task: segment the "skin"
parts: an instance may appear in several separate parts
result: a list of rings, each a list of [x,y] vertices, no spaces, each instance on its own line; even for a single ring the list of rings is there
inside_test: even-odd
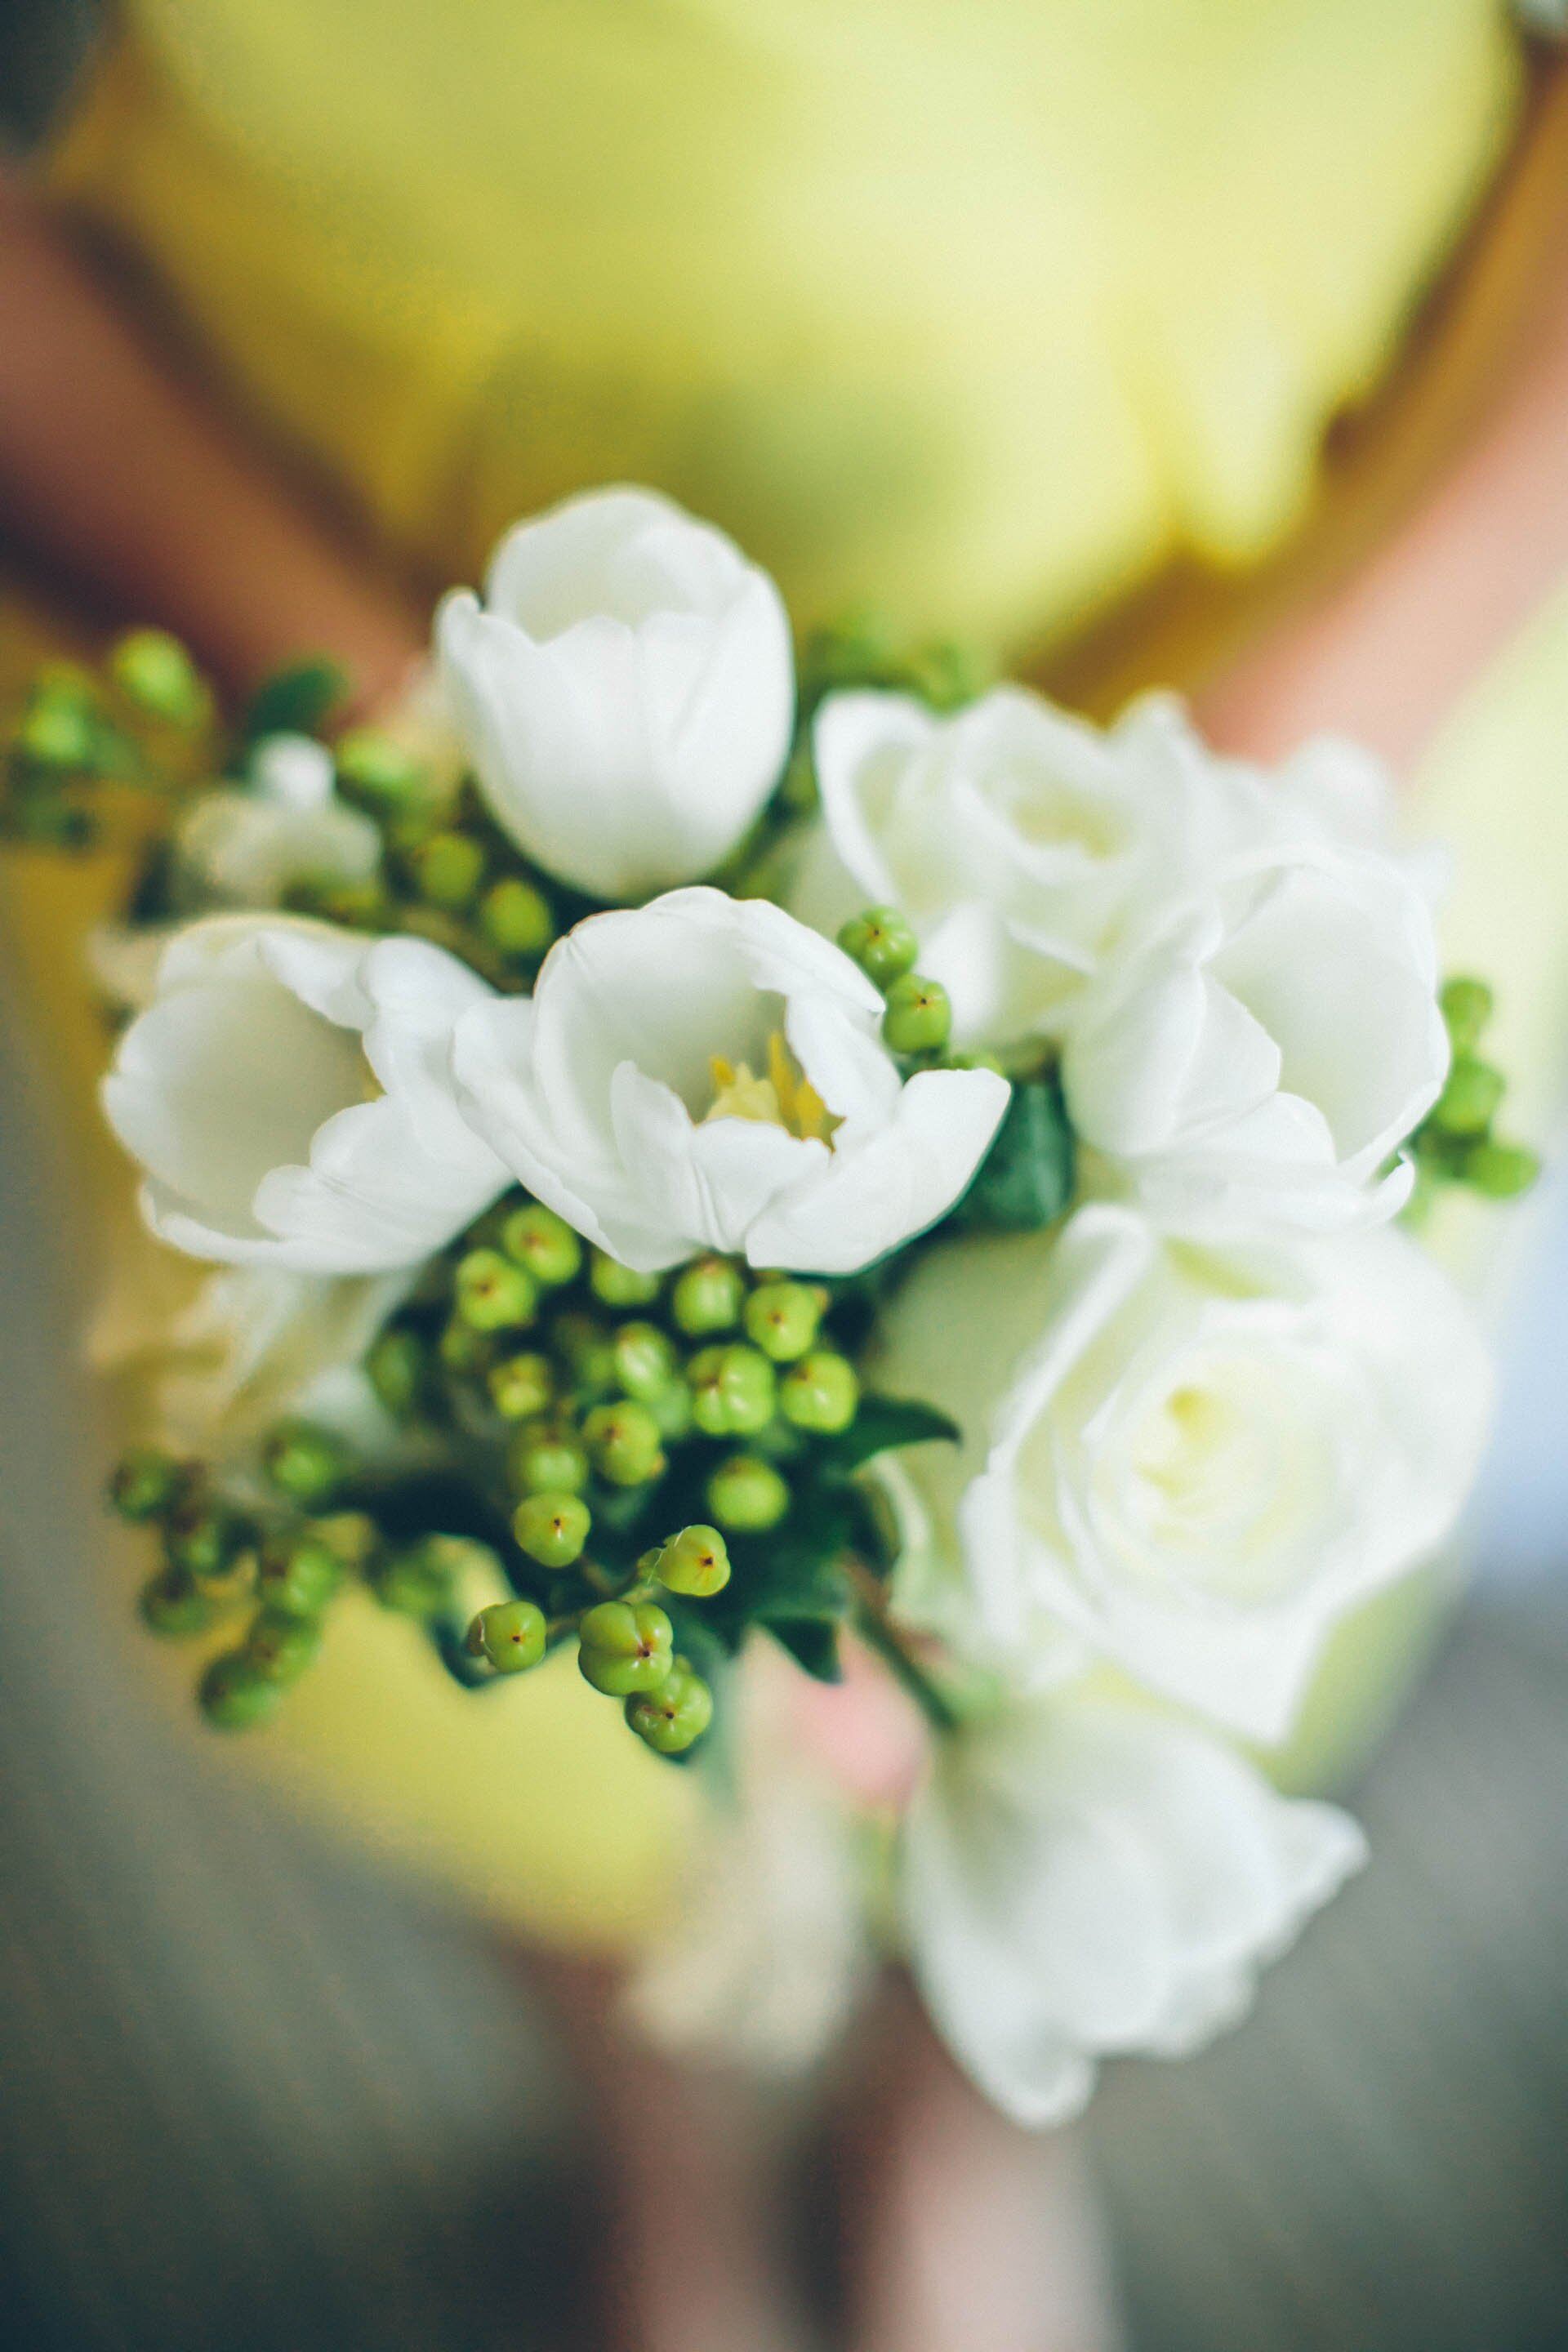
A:
[[[393,707],[426,641],[419,604],[208,402],[179,362],[136,322],[15,170],[0,170],[0,515],[6,541],[110,620],[158,622],[180,634],[222,682],[237,692],[299,654],[329,651],[357,677],[360,709]],[[1319,571],[1310,593],[1274,598],[1271,621],[1199,697],[1199,719],[1226,750],[1269,758],[1321,727],[1350,732],[1403,767],[1568,562],[1568,84],[1560,74],[1543,91],[1529,147],[1492,227],[1507,280],[1489,362],[1378,541]],[[1094,2352],[1114,2337],[1068,2145],[1030,2141],[984,2107],[942,2054],[904,1990],[894,1986],[863,2042],[864,2070],[830,2138],[830,2179],[845,2218],[849,2343],[865,2352]],[[780,2201],[753,2095],[636,2048],[618,2032],[614,1976],[602,1967],[534,1956],[530,1978],[550,1998],[593,2116],[612,2226],[602,2238],[603,2340],[629,2352],[785,2352],[804,2340],[776,2235]],[[838,1721],[816,1728],[828,1755],[865,1747]],[[878,1737],[868,1746],[900,1778],[900,1741]]]

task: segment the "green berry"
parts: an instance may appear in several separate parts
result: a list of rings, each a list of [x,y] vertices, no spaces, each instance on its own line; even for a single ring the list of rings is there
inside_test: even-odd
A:
[[[773,1416],[778,1385],[773,1365],[758,1349],[739,1344],[702,1350],[689,1366],[694,1422],[704,1434],[716,1437],[752,1434],[763,1429]]]
[[[837,933],[837,943],[878,987],[886,990],[913,968],[919,948],[915,934],[906,919],[893,907],[878,907],[867,909],[847,921]]]
[[[282,1686],[258,1672],[245,1652],[238,1651],[218,1657],[208,1668],[198,1691],[198,1703],[207,1722],[219,1729],[250,1728],[266,1720],[274,1711],[282,1695]]]
[[[1499,1200],[1517,1197],[1532,1186],[1540,1172],[1539,1157],[1527,1148],[1488,1139],[1473,1145],[1465,1157],[1462,1170],[1464,1181],[1485,1196]]]
[[[478,926],[484,940],[501,955],[510,959],[531,961],[542,957],[555,937],[552,909],[541,891],[519,877],[508,877],[495,883],[483,896],[478,910]]]
[[[882,1024],[883,1039],[892,1052],[906,1055],[939,1051],[948,1043],[952,1024],[951,1003],[946,991],[939,982],[910,971],[893,982],[887,991],[887,1007]]]
[[[752,1455],[735,1455],[720,1465],[710,1476],[705,1489],[709,1507],[720,1525],[737,1532],[764,1532],[777,1524],[788,1511],[791,1497],[788,1485],[773,1465]]]
[[[576,1389],[588,1395],[601,1395],[614,1391],[618,1386],[613,1344],[605,1327],[592,1316],[570,1310],[558,1316],[552,1326],[551,1338],[555,1349],[571,1369]]]
[[[698,1259],[683,1269],[674,1285],[669,1311],[678,1328],[689,1338],[701,1338],[733,1328],[741,1316],[744,1287],[742,1273],[732,1261],[717,1256]]]
[[[666,1445],[676,1443],[689,1434],[693,1424],[692,1393],[685,1379],[674,1379],[661,1391],[644,1401]]]
[[[666,1465],[658,1424],[646,1406],[631,1399],[594,1407],[584,1419],[583,1434],[595,1470],[611,1483],[626,1487],[647,1484],[661,1474]]]
[[[173,1570],[196,1584],[203,1591],[225,1598],[249,1582],[251,1564],[247,1546],[249,1530],[236,1514],[220,1506],[194,1505],[176,1515],[167,1527],[164,1542],[166,1561]]]
[[[311,1507],[324,1501],[342,1482],[349,1467],[342,1444],[331,1432],[303,1421],[279,1423],[268,1436],[262,1451],[262,1466],[268,1480],[279,1492],[302,1506]]]
[[[409,855],[408,864],[415,887],[426,903],[448,912],[461,912],[471,904],[482,883],[486,861],[483,846],[474,837],[450,829],[429,834]]]
[[[649,1403],[664,1392],[676,1378],[678,1367],[674,1343],[664,1330],[647,1321],[635,1320],[621,1324],[612,1340],[618,1384],[628,1397]]]
[[[1455,1056],[1441,1095],[1431,1114],[1432,1122],[1441,1132],[1458,1137],[1483,1136],[1502,1099],[1506,1086],[1502,1075],[1493,1066],[1466,1052]]]
[[[684,1659],[676,1659],[658,1689],[628,1698],[625,1711],[627,1726],[655,1752],[668,1756],[681,1754],[692,1747],[710,1727],[713,1711],[712,1695],[707,1684],[694,1673]]]
[[[426,1381],[426,1349],[415,1332],[395,1327],[382,1333],[370,1349],[365,1363],[366,1374],[380,1402],[396,1420],[407,1419],[415,1411]]]
[[[521,1421],[534,1418],[544,1412],[552,1401],[553,1381],[551,1360],[538,1352],[524,1352],[506,1359],[491,1368],[488,1376],[490,1393],[497,1411],[506,1419]]]
[[[849,1360],[834,1351],[816,1349],[792,1367],[781,1381],[779,1402],[784,1416],[794,1426],[822,1435],[842,1432],[854,1420],[858,1405],[858,1381]]]
[[[277,1615],[310,1619],[319,1615],[334,1595],[342,1580],[342,1566],[335,1549],[317,1536],[306,1535],[264,1546],[258,1569],[258,1592],[266,1608]]]
[[[539,1294],[531,1276],[513,1259],[492,1247],[469,1250],[458,1263],[455,1277],[457,1313],[470,1328],[484,1332],[522,1326],[533,1320]]]
[[[650,1305],[658,1296],[662,1277],[657,1275],[639,1273],[596,1248],[591,1254],[589,1281],[593,1292],[604,1304],[616,1308],[630,1308]]]
[[[459,1377],[478,1377],[486,1370],[494,1352],[487,1335],[455,1315],[443,1328],[437,1347],[441,1363],[447,1372]]]
[[[142,1448],[127,1453],[117,1465],[110,1477],[109,1491],[111,1507],[122,1517],[135,1524],[162,1518],[177,1505],[190,1480],[187,1467],[160,1449]]]
[[[36,700],[22,720],[17,738],[21,750],[38,765],[65,770],[90,767],[99,743],[91,710],[80,701],[47,695]]]
[[[566,1222],[542,1203],[532,1202],[508,1214],[500,1229],[500,1244],[507,1254],[523,1266],[542,1288],[557,1287],[571,1282],[581,1269],[583,1252],[580,1238]]]
[[[1493,992],[1486,982],[1474,977],[1456,976],[1445,982],[1440,993],[1441,1010],[1457,1054],[1473,1050],[1490,1019],[1493,1009]]]
[[[426,779],[422,769],[393,739],[374,727],[357,727],[345,731],[332,747],[339,779],[366,798],[391,807],[423,796]]]
[[[546,1490],[527,1496],[513,1513],[512,1527],[520,1549],[542,1567],[557,1570],[572,1566],[583,1553],[591,1526],[590,1510],[578,1496],[569,1492]]]
[[[722,1590],[729,1581],[731,1570],[725,1540],[716,1527],[696,1524],[682,1528],[653,1556],[652,1574],[670,1591],[691,1598],[708,1598]]]
[[[815,1340],[826,1301],[823,1290],[793,1281],[764,1282],[747,1297],[744,1309],[744,1326],[750,1340],[775,1363],[789,1362],[805,1353]]]
[[[439,1616],[452,1604],[454,1559],[438,1538],[428,1538],[386,1555],[370,1580],[376,1598],[386,1610],[423,1621]]]
[[[514,1441],[509,1457],[509,1470],[514,1487],[525,1494],[554,1493],[576,1496],[586,1484],[590,1467],[586,1451],[573,1434],[542,1423],[521,1430]]]
[[[520,1673],[538,1664],[545,1654],[548,1626],[543,1612],[533,1602],[521,1599],[490,1605],[478,1613],[468,1630],[467,1645],[471,1654],[485,1656],[499,1674]]]
[[[108,661],[109,673],[126,698],[152,716],[176,726],[195,727],[203,723],[210,710],[210,696],[185,647],[177,639],[159,630],[145,628],[129,632],[113,646]]]
[[[167,1568],[152,1578],[143,1587],[137,1604],[143,1622],[151,1633],[164,1639],[187,1639],[208,1632],[218,1615],[220,1604],[196,1589],[190,1580]]]
[[[322,1637],[320,1619],[301,1618],[264,1609],[257,1617],[247,1638],[243,1654],[251,1671],[270,1684],[286,1686],[297,1682],[319,1655]]]
[[[585,1680],[605,1695],[623,1697],[657,1688],[670,1670],[674,1633],[668,1614],[654,1602],[608,1601],[584,1612],[579,1626],[579,1667]]]

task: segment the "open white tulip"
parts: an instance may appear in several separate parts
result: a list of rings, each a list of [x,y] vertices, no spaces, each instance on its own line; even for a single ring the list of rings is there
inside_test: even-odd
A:
[[[1185,2055],[1241,2019],[1251,2003],[1259,1968],[1280,1955],[1366,1857],[1361,1830],[1337,1808],[1283,1798],[1227,1746],[1191,1726],[1131,1703],[1073,1694],[1026,1704],[943,1741],[903,1831],[901,1907],[914,1968],[933,2020],[959,2060],[994,2102],[1027,2127],[1059,2126],[1087,2105],[1100,2059],[1115,2054]]]
[[[1326,1233],[1393,1216],[1407,1199],[1415,1171],[1407,1160],[1389,1162],[1441,1092],[1451,1051],[1437,1000],[1436,948],[1429,908],[1416,889],[1386,858],[1303,848],[1238,864],[1210,891],[1175,910],[1108,965],[1078,1008],[1063,1053],[1062,1076],[1068,1115],[1080,1139],[1115,1162],[1150,1213],[1190,1233],[1287,1227]]]
[[[423,940],[367,939],[300,918],[215,915],[178,932],[163,953],[153,1002],[127,1028],[102,1090],[105,1112],[117,1136],[145,1171],[142,1213],[159,1237],[197,1257],[320,1273],[365,1273],[411,1265],[439,1248],[505,1188],[506,1171],[461,1118],[453,1096],[447,1057],[454,1024],[490,992],[465,965]]]
[[[1350,1607],[1429,1557],[1450,1529],[1475,1472],[1489,1412],[1490,1364],[1470,1318],[1440,1269],[1404,1235],[1382,1231],[1323,1242],[1206,1249],[1169,1242],[1132,1211],[1102,1203],[1080,1210],[1058,1238],[966,1239],[931,1250],[888,1305],[875,1374],[882,1386],[931,1399],[960,1422],[963,1444],[910,1451],[894,1479],[910,1498],[909,1608],[953,1630],[943,1587],[958,1577],[972,1641],[1022,1681],[1060,1673],[1064,1633],[1150,1686],[1247,1736],[1270,1743],[1287,1735],[1328,1633]]]
[[[647,490],[612,488],[575,498],[509,532],[491,560],[483,607],[469,591],[449,594],[437,614],[437,644],[452,716],[498,822],[528,856],[556,877],[605,901],[639,898],[710,873],[742,838],[779,779],[788,749],[795,705],[789,621],[773,583],[721,533]]]
[[[994,1137],[1009,1097],[1006,1083],[989,1071],[932,1070],[904,1078],[878,1034],[883,1000],[848,957],[774,906],[699,887],[582,921],[544,960],[532,999],[496,999],[477,1006],[458,1024],[453,1060],[466,1112],[517,1178],[595,1244],[639,1271],[659,1271],[706,1249],[743,1254],[757,1265],[838,1275],[858,1270],[932,1223],[964,1190]]]
[[[381,835],[370,818],[337,798],[332,757],[324,746],[305,736],[279,733],[264,739],[252,756],[248,787],[208,791],[198,797],[175,829],[174,843],[179,880],[198,904],[258,908],[278,907],[290,885],[304,880],[362,882],[374,875],[381,858]]]

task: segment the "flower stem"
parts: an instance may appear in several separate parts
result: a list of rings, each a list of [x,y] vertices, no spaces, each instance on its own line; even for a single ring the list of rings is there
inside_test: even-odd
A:
[[[908,1635],[892,1622],[881,1585],[864,1567],[851,1563],[848,1573],[857,1597],[856,1628],[869,1647],[875,1651],[922,1711],[933,1729],[943,1734],[957,1731],[963,1719],[958,1708],[930,1673]]]

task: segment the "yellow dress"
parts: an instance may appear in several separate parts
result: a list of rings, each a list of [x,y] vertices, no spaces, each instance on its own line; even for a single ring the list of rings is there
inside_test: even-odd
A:
[[[1507,148],[1521,98],[1522,59],[1500,0],[135,0],[49,163],[56,189],[133,253],[225,398],[341,496],[416,576],[470,579],[506,521],[580,485],[613,478],[654,482],[737,533],[806,622],[869,601],[909,627],[992,638],[1016,656],[1047,643],[1181,554],[1240,567],[1272,549],[1303,509],[1328,421],[1373,385]],[[365,1606],[335,1633],[279,1727],[255,1743],[293,1786],[537,1933],[622,1943],[655,1912],[691,1793],[561,1666],[492,1698],[467,1698],[424,1664],[404,1626]],[[29,859],[11,894],[24,953],[58,968],[72,894]]]

